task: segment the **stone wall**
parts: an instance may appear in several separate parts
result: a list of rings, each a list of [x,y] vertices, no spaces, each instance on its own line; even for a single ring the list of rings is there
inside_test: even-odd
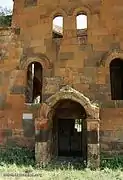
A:
[[[4,143],[13,137],[21,137],[27,139],[20,143],[32,141],[34,137],[28,138],[24,137],[22,116],[24,112],[35,112],[35,110],[30,109],[25,103],[25,92],[27,76],[27,67],[31,62],[36,61],[41,63],[43,70],[43,102],[56,93],[65,85],[69,85],[85,95],[93,102],[99,104],[100,108],[101,129],[100,133],[101,137],[102,151],[107,152],[122,152],[121,147],[122,149],[122,101],[112,101],[111,98],[109,64],[113,58],[123,58],[123,45],[122,41],[123,37],[122,8],[123,3],[122,0],[116,1],[105,0],[101,1],[97,0],[91,1],[90,0],[84,1],[55,0],[52,4],[49,0],[27,1],[22,0],[20,1],[14,1],[14,7],[12,24],[12,28],[0,29],[0,102],[1,132],[6,132],[1,134],[1,143]],[[62,39],[52,39],[52,21],[54,16],[61,14],[64,18],[64,33]],[[81,38],[77,36],[76,23],[76,16],[78,12],[83,12],[87,14],[88,18],[88,28],[86,34]]]
[[[34,137],[35,133],[34,132],[34,128],[31,136],[24,132],[28,130],[28,126],[31,123],[27,121],[28,125],[23,122],[23,113],[30,113],[34,112],[33,121],[31,126],[29,127],[32,127],[34,123],[36,109],[31,107],[30,106],[25,104],[25,98],[26,76],[26,72],[23,70],[19,69],[20,64],[20,60],[22,55],[23,50],[21,41],[20,41],[17,29],[11,28],[0,28],[0,121],[1,119],[0,128],[0,145],[14,145],[29,146],[34,147],[34,141],[35,141]],[[29,130],[32,131],[32,129]]]
[[[123,154],[123,125],[122,121],[123,117],[123,108],[104,108],[102,109],[101,110],[101,127],[100,131],[101,139],[101,152],[107,156],[117,154]]]

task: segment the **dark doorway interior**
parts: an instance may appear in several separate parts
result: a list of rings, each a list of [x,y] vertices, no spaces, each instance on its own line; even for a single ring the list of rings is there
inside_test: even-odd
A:
[[[86,160],[87,156],[87,132],[86,117],[86,113],[84,108],[78,103],[71,100],[61,100],[56,106],[55,110],[55,114],[53,118],[53,155],[57,156],[72,157],[80,157],[84,160]]]
[[[72,156],[81,157],[82,155],[82,121],[80,120],[78,120],[78,123],[76,120],[72,119],[58,119],[58,156]]]

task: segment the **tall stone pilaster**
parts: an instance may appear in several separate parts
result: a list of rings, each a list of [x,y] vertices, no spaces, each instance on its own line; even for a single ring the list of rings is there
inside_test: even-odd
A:
[[[88,150],[87,155],[87,165],[89,168],[93,168],[94,169],[99,167],[100,165],[100,151],[99,136],[99,120],[97,119],[98,120],[94,119],[87,119],[87,152]]]

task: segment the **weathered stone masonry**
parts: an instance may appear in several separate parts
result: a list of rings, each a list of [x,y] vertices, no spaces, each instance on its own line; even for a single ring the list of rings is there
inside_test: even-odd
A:
[[[87,131],[93,131],[97,133],[87,134],[87,157],[88,165],[95,167],[99,166],[99,156],[101,152],[107,155],[119,154],[123,154],[123,121],[123,104],[122,100],[112,100],[111,96],[110,73],[110,64],[113,59],[123,59],[123,45],[122,41],[123,37],[122,18],[122,0],[116,1],[105,0],[83,1],[56,0],[52,3],[48,0],[42,1],[22,0],[20,1],[14,0],[14,6],[12,24],[11,28],[0,28],[0,122],[0,141],[1,145],[11,144],[12,145],[35,147],[36,153],[36,158],[38,162],[47,162],[52,158],[51,149],[52,127],[52,120],[53,106],[59,101],[63,99],[72,99],[80,103],[91,116],[87,116],[86,120],[87,124]],[[28,67],[32,62],[37,62],[41,64],[43,72],[42,79],[42,102],[39,106],[35,106],[26,102],[27,75]],[[64,17],[64,29],[63,38],[52,39],[52,21],[58,14]],[[86,14],[88,18],[88,28],[79,38],[76,28],[76,17],[80,12]],[[23,113],[31,113],[33,116],[33,120],[23,119]],[[92,108],[97,106],[96,111]],[[95,111],[99,115],[95,116]],[[87,104],[90,104],[89,109]],[[98,105],[93,106],[94,103]],[[67,89],[64,87],[70,87]]]

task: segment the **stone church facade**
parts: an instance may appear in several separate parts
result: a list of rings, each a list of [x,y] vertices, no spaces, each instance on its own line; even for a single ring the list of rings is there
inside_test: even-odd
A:
[[[50,160],[59,156],[78,156],[91,167],[98,167],[100,163],[100,154],[102,153],[108,156],[123,153],[123,72],[123,33],[122,22],[123,4],[122,0],[117,1],[113,0],[75,0],[54,0],[51,4],[51,0],[14,0],[14,7],[11,27],[7,28],[0,28],[0,123],[0,144],[3,146],[8,145],[25,146],[31,148],[35,148],[35,155],[37,163],[45,162],[49,162]],[[81,14],[87,16],[87,26],[85,29],[77,30],[76,21],[76,17]],[[53,28],[53,19],[58,16],[63,16],[63,32],[56,32]]]

